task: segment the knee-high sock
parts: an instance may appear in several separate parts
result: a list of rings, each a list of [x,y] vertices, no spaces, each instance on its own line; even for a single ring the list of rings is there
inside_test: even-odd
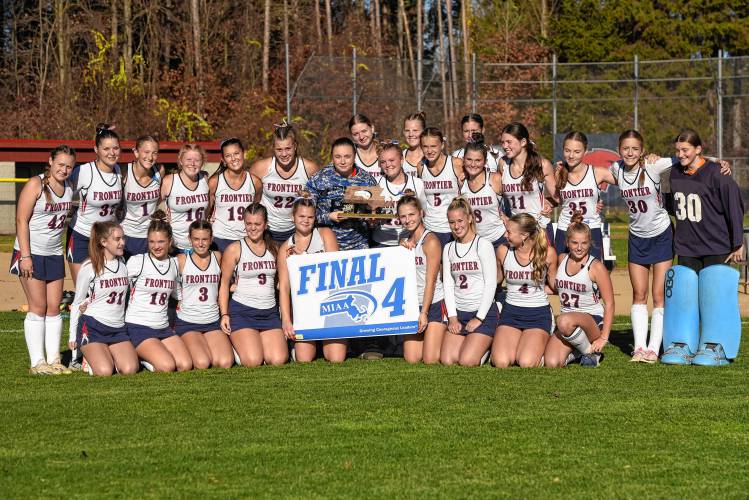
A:
[[[650,336],[648,349],[654,351],[657,355],[661,347],[663,336],[663,321],[664,309],[662,307],[653,309],[650,330]]]
[[[30,312],[26,316],[24,322],[24,329],[25,337],[30,358],[30,362],[32,367],[37,365],[41,362],[45,361],[44,351],[45,327],[45,321],[43,317]]]
[[[582,328],[578,327],[568,336],[563,336],[564,340],[568,343],[578,351],[583,354],[588,354],[591,348],[591,344],[586,334]]]
[[[55,316],[45,316],[45,323],[46,327],[45,332],[45,338],[46,358],[48,363],[60,362],[60,345],[62,329],[62,318],[59,314]]]
[[[648,318],[647,304],[633,304],[631,308],[631,320],[634,339],[634,346],[635,350],[647,348]]]

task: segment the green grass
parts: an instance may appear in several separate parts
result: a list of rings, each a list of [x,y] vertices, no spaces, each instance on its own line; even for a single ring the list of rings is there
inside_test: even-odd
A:
[[[745,497],[749,484],[746,467],[749,456],[749,368],[745,358],[726,368],[649,366],[628,364],[630,332],[620,324],[606,350],[607,359],[599,369],[510,369],[410,366],[396,359],[379,362],[349,361],[338,367],[323,363],[169,374],[140,373],[134,376],[95,379],[82,374],[44,378],[27,376],[21,314],[0,314],[4,330],[0,335],[2,390],[0,394],[0,498],[83,496],[94,497],[410,497],[694,497],[701,496]]]

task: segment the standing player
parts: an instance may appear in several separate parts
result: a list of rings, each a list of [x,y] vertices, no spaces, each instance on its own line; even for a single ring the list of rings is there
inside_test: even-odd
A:
[[[522,123],[513,122],[503,128],[501,138],[501,145],[504,151],[505,155],[500,162],[500,168],[502,172],[502,189],[505,205],[510,211],[511,216],[520,213],[529,213],[535,217],[542,229],[546,231],[549,241],[554,242],[554,235],[548,214],[551,210],[551,206],[546,202],[546,198],[553,198],[556,190],[554,169],[550,161],[540,156],[536,150],[527,129]]]
[[[288,356],[288,346],[282,330],[276,297],[276,246],[268,231],[267,209],[258,203],[254,203],[245,208],[244,219],[247,237],[228,246],[222,257],[221,269],[222,273],[219,297],[222,330],[228,334],[243,366],[252,367],[263,364],[278,365],[286,363]],[[232,276],[236,276],[236,288],[230,300],[229,290]]]
[[[581,222],[582,216],[577,213],[567,231],[567,243],[570,253],[560,255],[555,284],[555,289],[560,298],[561,312],[556,321],[556,332],[547,343],[544,355],[544,362],[546,367],[561,367],[566,365],[570,359],[581,355],[580,365],[593,367],[597,366],[602,358],[601,351],[608,341],[615,310],[613,289],[608,271],[603,264],[588,253],[590,246],[590,229]]]
[[[377,185],[375,179],[354,164],[356,152],[355,146],[351,140],[345,137],[335,140],[331,148],[332,164],[325,167],[311,178],[306,185],[316,203],[316,220],[319,225],[331,227],[336,236],[340,249],[344,250],[368,248],[369,244],[369,237],[367,225],[361,219],[346,219],[343,215],[343,199],[346,188],[350,186],[372,186]]]
[[[287,240],[294,230],[291,214],[293,203],[300,191],[304,190],[307,182],[320,168],[315,162],[301,156],[298,151],[298,142],[296,133],[292,126],[284,123],[280,126],[275,127],[273,134],[273,156],[260,160],[252,165],[251,173],[262,180],[262,203],[268,211],[269,231],[278,245]]]
[[[481,115],[476,113],[472,113],[464,116],[461,120],[461,129],[463,136],[464,143],[467,144],[473,142],[476,135],[479,134],[483,140],[484,134],[484,121]],[[498,153],[489,147],[487,149],[488,154],[487,157],[486,168],[491,172],[498,172]],[[465,146],[464,146],[452,152],[451,156],[458,158],[464,158]]]
[[[403,149],[404,171],[410,174],[416,174],[424,156],[420,146],[420,140],[422,132],[426,129],[426,117],[424,111],[411,114],[406,117],[404,121],[403,134],[406,140],[407,149]]]
[[[418,297],[420,310],[417,334],[404,336],[404,359],[411,364],[423,361],[426,365],[439,363],[442,343],[446,332],[444,296],[440,270],[442,253],[441,244],[436,236],[424,228],[422,202],[413,195],[404,195],[397,203],[397,213],[402,226],[410,235],[401,243],[406,247],[414,250]]]
[[[496,285],[497,265],[494,250],[490,242],[478,236],[471,207],[464,198],[458,197],[451,201],[447,213],[449,223],[454,239],[444,246],[442,257],[444,292],[444,299],[448,317],[448,328],[449,334],[444,337],[440,357],[443,364],[449,365],[457,363],[466,366],[475,366],[480,364],[491,345],[498,319],[498,312],[494,298]]]
[[[168,255],[172,245],[172,229],[164,220],[167,216],[161,211],[157,211],[147,231],[149,252],[145,254],[134,255],[127,261],[127,272],[131,287],[125,321],[128,335],[140,358],[150,365],[150,370],[158,372],[185,371],[191,370],[193,366],[192,359],[184,342],[169,326],[168,310],[169,298],[177,295],[178,268],[176,260]]]
[[[70,349],[80,349],[93,375],[100,376],[110,376],[115,373],[132,374],[138,371],[138,356],[125,330],[125,308],[129,284],[126,264],[122,258],[125,244],[123,231],[118,224],[112,221],[93,223],[91,230],[89,257],[82,264],[77,276],[75,298],[71,305],[69,345]],[[81,306],[86,310],[81,313]]]
[[[76,166],[70,177],[70,181],[79,197],[79,205],[73,221],[68,231],[67,256],[73,280],[77,281],[77,274],[82,262],[88,257],[89,239],[91,228],[94,222],[114,221],[116,212],[121,203],[122,189],[120,170],[118,163],[120,152],[119,136],[106,124],[99,124],[96,129],[95,148],[96,157],[95,161]]]
[[[243,214],[245,207],[255,201],[260,201],[262,194],[262,184],[259,178],[249,172],[245,167],[244,157],[245,149],[241,141],[235,137],[222,141],[220,145],[222,161],[218,169],[208,180],[209,192],[209,211],[213,225],[213,240],[221,253],[229,244],[242,239],[245,235]]]
[[[311,362],[316,358],[316,341],[296,341],[293,325],[293,311],[291,301],[291,291],[287,261],[289,257],[297,255],[339,251],[339,249],[334,233],[328,228],[315,228],[315,221],[316,208],[314,202],[306,192],[294,202],[292,214],[295,226],[295,233],[279,247],[277,260],[278,266],[280,313],[284,335],[294,343],[295,362]],[[340,363],[346,359],[347,341],[343,339],[322,340],[322,349],[324,358],[329,362]]]
[[[186,144],[181,147],[178,158],[178,172],[166,175],[161,185],[161,195],[167,206],[169,221],[174,237],[174,244],[180,253],[190,250],[190,244],[188,234],[188,228],[193,221],[205,219],[205,214],[209,201],[209,189],[207,181],[207,173],[202,170],[205,160],[205,152],[199,144]]]
[[[501,244],[506,243],[505,226],[501,212],[502,178],[500,173],[486,171],[487,151],[482,136],[478,135],[474,142],[466,144],[463,160],[463,169],[465,173],[465,181],[460,189],[460,195],[467,199],[473,209],[474,219],[480,236],[490,242],[496,250]]]
[[[63,145],[52,150],[44,173],[27,180],[19,196],[16,209],[16,234],[10,272],[19,276],[29,307],[24,323],[24,332],[31,363],[30,374],[51,374],[70,373],[69,369],[60,363],[60,345],[62,326],[60,307],[65,272],[61,238],[67,215],[71,208],[73,191],[67,180],[75,164],[75,150]]]
[[[147,232],[151,219],[160,201],[161,193],[161,181],[164,177],[164,169],[157,164],[159,149],[159,143],[157,139],[149,135],[137,137],[133,151],[135,162],[128,164],[123,174],[123,191],[124,217],[121,224],[126,237],[125,258],[138,254],[146,253],[148,249]]]
[[[500,246],[497,252],[500,280],[504,279],[507,284],[507,295],[492,346],[492,361],[495,367],[509,367],[516,363],[521,367],[536,367],[540,365],[551,332],[552,312],[547,297],[546,286],[552,287],[556,276],[557,259],[556,252],[548,245],[545,233],[531,214],[521,213],[510,218],[507,223],[507,238],[510,246]]]
[[[419,177],[423,180],[426,199],[424,223],[426,228],[433,232],[440,240],[443,246],[453,237],[447,219],[447,211],[452,201],[459,193],[464,178],[462,159],[454,158],[443,153],[444,139],[442,132],[437,128],[429,127],[421,135],[421,147],[426,161],[419,168]]]
[[[230,368],[234,362],[232,347],[228,337],[221,329],[218,301],[218,293],[221,276],[221,252],[210,250],[212,242],[212,227],[208,221],[200,220],[191,223],[189,230],[192,253],[177,255],[179,275],[179,302],[176,313],[175,333],[180,336],[187,347],[196,369],[203,369],[211,367]]]
[[[355,114],[349,121],[348,125],[353,141],[356,146],[355,165],[370,175],[377,181],[382,174],[379,164],[375,129],[369,118],[362,114]]]

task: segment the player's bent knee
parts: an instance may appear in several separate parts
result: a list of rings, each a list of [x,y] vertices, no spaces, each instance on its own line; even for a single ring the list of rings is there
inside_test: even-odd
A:
[[[266,358],[265,361],[267,365],[276,366],[278,366],[286,364],[288,357],[289,356],[281,355],[271,355]]]
[[[100,366],[92,366],[92,371],[94,376],[108,377],[114,375],[114,367],[110,365]]]
[[[176,365],[174,361],[170,360],[162,359],[152,363],[154,373],[155,372],[174,372],[176,369]]]
[[[117,370],[119,374],[124,375],[131,375],[137,373],[140,365],[136,362],[126,362],[117,365]]]
[[[213,360],[212,366],[217,368],[228,369],[232,367],[234,363],[233,356],[220,356]]]
[[[207,369],[211,367],[212,364],[210,358],[207,356],[198,356],[193,358],[193,368],[199,370]]]
[[[518,358],[518,365],[522,368],[534,368],[539,366],[541,361],[539,357],[535,356],[524,355]]]

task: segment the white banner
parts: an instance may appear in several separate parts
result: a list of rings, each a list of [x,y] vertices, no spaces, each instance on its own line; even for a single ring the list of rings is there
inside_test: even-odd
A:
[[[419,311],[413,251],[400,246],[372,249],[298,255],[289,257],[288,262],[294,318],[293,324],[297,340],[313,340],[410,334],[417,333]]]

